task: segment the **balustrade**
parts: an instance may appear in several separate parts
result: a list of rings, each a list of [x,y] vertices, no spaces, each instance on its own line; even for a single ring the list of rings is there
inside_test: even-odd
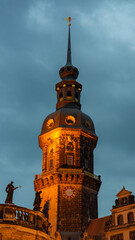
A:
[[[40,212],[33,211],[33,210],[17,206],[13,204],[0,204],[0,224],[7,222],[11,224],[13,224],[20,225],[25,227],[32,228],[48,233],[48,229],[49,225],[47,218],[45,218],[44,214]]]

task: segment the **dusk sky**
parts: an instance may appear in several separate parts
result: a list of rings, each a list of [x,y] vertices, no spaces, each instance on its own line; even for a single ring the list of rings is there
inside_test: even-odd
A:
[[[95,125],[96,133],[99,138],[94,155],[94,166],[96,175],[101,175],[102,184],[99,193],[99,217],[109,215],[117,193],[124,187],[135,194],[135,1],[133,0],[59,0],[0,0],[0,112],[0,203],[4,203],[6,196],[5,188],[12,179],[15,186],[22,185],[22,188],[15,190],[13,202],[17,205],[32,208],[35,195],[33,181],[36,174],[40,174],[42,169],[42,152],[38,145],[38,136],[41,130],[42,124],[47,115],[55,111],[56,107],[56,99],[55,84],[60,81],[59,70],[66,62],[68,31],[68,22],[63,20],[64,18],[73,17],[71,28],[71,39],[72,61],[73,65],[79,69],[79,75],[77,81],[83,85],[81,99],[82,111],[91,117]]]

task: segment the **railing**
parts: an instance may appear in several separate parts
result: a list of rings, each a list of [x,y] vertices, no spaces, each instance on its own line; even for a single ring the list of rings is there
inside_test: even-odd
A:
[[[49,224],[47,220],[47,218],[45,218],[43,213],[34,211],[27,208],[20,207],[13,204],[0,204],[0,224],[8,222],[7,223],[19,225],[22,225],[20,226],[31,228],[42,231],[46,233],[48,233]]]
[[[58,168],[56,172],[56,170],[53,170],[49,172],[48,171],[43,174],[35,175],[35,179],[39,179],[43,177],[48,176],[48,174],[52,175],[50,174],[61,173],[71,173],[71,174],[73,173],[78,174],[82,173],[86,174],[86,175],[91,177],[95,179],[100,181],[101,180],[101,176],[98,176],[87,171],[82,169],[78,169],[72,168],[74,169],[70,168]]]

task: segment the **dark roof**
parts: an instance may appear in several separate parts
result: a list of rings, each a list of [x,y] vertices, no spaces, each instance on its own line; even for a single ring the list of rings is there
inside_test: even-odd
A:
[[[104,235],[105,231],[105,223],[109,220],[110,216],[106,216],[104,217],[92,220],[90,222],[87,229],[87,233],[92,236],[95,236]]]
[[[79,109],[75,108],[68,108],[64,107],[48,115],[45,119],[43,123],[41,131],[41,135],[54,129],[58,127],[62,127],[70,129],[71,128],[75,128],[82,129],[95,135],[95,130],[93,122],[91,118],[87,115],[80,111]],[[75,124],[73,125],[67,125],[65,121],[67,116],[73,116],[75,119]],[[53,127],[49,129],[47,127],[47,123],[49,119],[53,119],[54,123]],[[89,122],[90,126],[88,127],[87,125]]]

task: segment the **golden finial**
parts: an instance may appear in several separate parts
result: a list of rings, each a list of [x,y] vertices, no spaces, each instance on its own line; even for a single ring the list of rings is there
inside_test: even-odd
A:
[[[68,17],[69,18],[65,18],[64,20],[68,20],[69,21],[68,25],[71,26],[71,20],[75,19],[74,18]]]

